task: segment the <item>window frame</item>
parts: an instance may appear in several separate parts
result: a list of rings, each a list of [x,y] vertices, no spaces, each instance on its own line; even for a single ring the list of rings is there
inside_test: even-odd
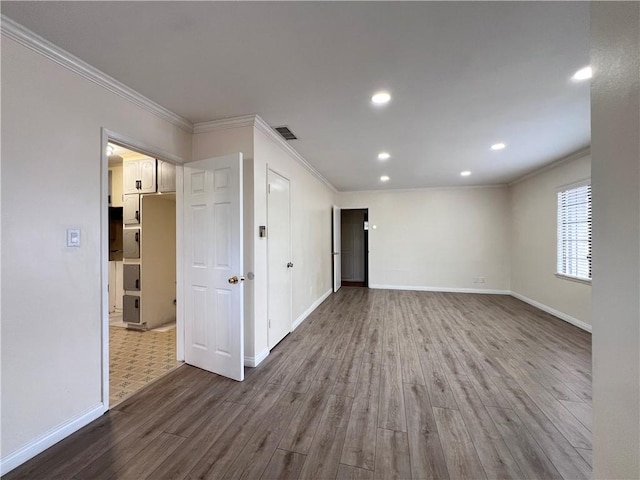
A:
[[[592,259],[593,237],[593,204],[591,178],[587,178],[573,183],[557,187],[556,192],[556,259],[555,276],[562,279],[590,285],[592,282]],[[563,251],[564,246],[561,240],[560,229],[560,217],[561,211],[558,202],[560,194],[568,191],[577,189],[586,186],[590,187],[591,191],[590,199],[589,214],[587,222],[589,225],[589,246],[588,261],[589,271],[591,278],[568,274],[559,270],[559,259]]]

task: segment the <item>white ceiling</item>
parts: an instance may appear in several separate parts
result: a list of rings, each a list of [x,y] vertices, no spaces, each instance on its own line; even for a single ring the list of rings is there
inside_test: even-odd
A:
[[[590,144],[589,84],[570,81],[571,74],[589,63],[589,3],[581,2],[183,2],[5,2],[1,4],[2,13],[193,123],[257,113],[272,126],[288,125],[300,139],[289,143],[341,191],[506,183]],[[385,88],[393,97],[388,107],[376,108],[370,104],[371,94]],[[491,151],[488,146],[500,140],[508,145],[504,151]],[[377,153],[385,149],[393,156],[385,162],[377,161]],[[385,173],[392,179],[383,185],[378,178]],[[472,170],[472,176],[460,177],[461,170]]]

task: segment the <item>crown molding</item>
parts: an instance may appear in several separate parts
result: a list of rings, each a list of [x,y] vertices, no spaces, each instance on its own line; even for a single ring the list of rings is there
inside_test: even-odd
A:
[[[303,167],[335,193],[339,192],[323,175],[310,164],[292,147],[270,126],[259,116],[255,114],[255,127],[264,134],[277,145],[279,146]]]
[[[552,162],[540,168],[526,174],[508,183],[509,186],[513,186],[524,181],[560,166],[587,156],[591,154],[591,146],[586,147],[581,149],[566,156]]]
[[[193,124],[188,120],[174,113],[149,99],[115,79],[85,62],[14,21],[4,15],[0,15],[0,30],[2,35],[13,40],[27,48],[43,56],[111,92],[131,102],[178,127],[189,133],[193,133]]]
[[[353,190],[339,191],[338,193],[347,195],[364,194],[379,194],[383,193],[396,194],[435,191],[449,191],[489,189],[503,189],[509,186],[506,184],[491,184],[487,185],[472,185],[450,186],[435,186],[427,187],[405,188],[396,188],[398,189],[391,188],[371,190]]]
[[[251,115],[247,115],[230,118],[211,121],[201,122],[194,124],[193,134],[197,134],[212,131],[236,128],[247,127],[247,126],[254,127],[256,122],[257,115],[253,114]]]
[[[270,126],[257,114],[236,117],[206,122],[202,122],[194,124],[194,134],[212,131],[251,126],[262,133],[302,166],[310,173],[324,184],[335,193],[339,192],[333,185],[300,154],[292,147]]]

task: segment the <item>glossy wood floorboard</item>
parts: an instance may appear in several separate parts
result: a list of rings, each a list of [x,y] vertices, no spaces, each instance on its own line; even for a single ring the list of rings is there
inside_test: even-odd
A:
[[[443,478],[588,479],[591,473],[591,335],[509,296],[392,291],[344,288],[327,299],[294,333],[287,336],[256,369],[246,369],[246,380],[240,383],[185,365],[138,393],[92,423],[4,477],[9,480],[20,479],[308,479],[418,479]]]

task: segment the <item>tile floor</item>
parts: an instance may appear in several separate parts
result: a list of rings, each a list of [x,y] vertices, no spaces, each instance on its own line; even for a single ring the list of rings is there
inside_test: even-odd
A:
[[[110,407],[114,406],[147,384],[180,364],[176,359],[176,328],[162,329],[166,331],[140,331],[130,330],[111,325],[110,329]]]

